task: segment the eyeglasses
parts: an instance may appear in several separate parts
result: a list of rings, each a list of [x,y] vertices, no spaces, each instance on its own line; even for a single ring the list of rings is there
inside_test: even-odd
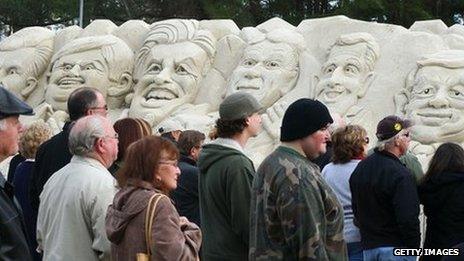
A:
[[[157,163],[162,164],[169,165],[177,168],[178,166],[178,161],[160,161]]]
[[[96,109],[108,111],[108,107],[109,106],[105,105],[101,107],[92,107],[88,109],[91,109],[98,110]]]

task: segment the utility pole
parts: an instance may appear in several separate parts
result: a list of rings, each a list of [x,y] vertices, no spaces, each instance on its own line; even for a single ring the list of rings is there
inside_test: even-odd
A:
[[[83,9],[84,5],[84,0],[79,0],[80,4],[79,9],[79,25],[82,29],[84,27],[83,22],[83,17],[84,9],[83,11],[84,7]]]

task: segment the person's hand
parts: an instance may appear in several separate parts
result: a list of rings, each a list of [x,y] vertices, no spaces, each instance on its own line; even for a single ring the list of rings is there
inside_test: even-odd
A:
[[[179,216],[179,223],[181,227],[188,224],[189,222],[189,221],[185,216],[181,216],[180,218]]]

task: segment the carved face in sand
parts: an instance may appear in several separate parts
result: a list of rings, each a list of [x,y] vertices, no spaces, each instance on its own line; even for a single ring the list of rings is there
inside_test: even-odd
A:
[[[28,84],[28,80],[31,81],[29,84],[36,84],[37,79],[29,76],[27,72],[31,62],[31,57],[33,57],[35,51],[34,48],[22,48],[17,50],[5,51],[0,51],[0,83],[7,89],[11,91],[18,96],[22,98],[21,92]]]
[[[274,43],[266,40],[247,47],[238,66],[234,70],[230,78],[227,89],[227,95],[240,91],[248,93],[254,96],[260,103],[264,107],[269,107],[281,97],[281,92],[286,92],[290,90],[295,86],[298,76],[299,69],[298,66],[298,55],[296,50],[286,43]]]
[[[150,115],[155,118],[153,124],[158,123],[176,108],[187,103],[193,103],[198,91],[199,85],[207,63],[209,62],[209,58],[204,50],[194,43],[186,41],[172,44],[162,44],[156,45],[151,49],[150,53],[143,63],[136,69],[142,75],[135,86],[135,91],[130,110],[130,116],[143,117]]]
[[[99,49],[95,49],[62,56],[53,65],[49,80],[49,84],[47,87],[45,96],[47,103],[51,104],[54,109],[66,111],[67,109],[67,100],[70,94],[76,89],[82,87],[92,87],[98,89],[106,98],[108,86],[114,85],[110,80],[108,66],[100,50]]]
[[[406,116],[415,122],[412,130],[414,139],[423,143],[446,142],[444,141],[462,142],[464,138],[463,129],[464,131],[464,67],[458,68],[447,68],[439,66],[426,66],[419,69],[416,74],[414,81],[414,85],[410,95],[409,103],[405,107]]]
[[[327,62],[322,67],[322,72],[320,80],[316,87],[316,95],[317,99],[326,104],[329,109],[344,116],[352,106],[356,104],[359,98],[363,96],[367,87],[369,79],[372,75],[365,61],[364,54],[366,47],[366,43],[358,43],[353,45],[335,46],[331,49]]]

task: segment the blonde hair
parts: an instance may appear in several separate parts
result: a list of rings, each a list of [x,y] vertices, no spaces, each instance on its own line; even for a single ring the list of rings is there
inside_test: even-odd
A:
[[[38,149],[41,144],[49,139],[52,135],[52,131],[49,126],[42,121],[38,121],[33,123],[29,126],[26,129],[22,134],[20,138],[19,144],[19,148],[21,155],[27,159],[31,159],[35,158],[36,153]]]

